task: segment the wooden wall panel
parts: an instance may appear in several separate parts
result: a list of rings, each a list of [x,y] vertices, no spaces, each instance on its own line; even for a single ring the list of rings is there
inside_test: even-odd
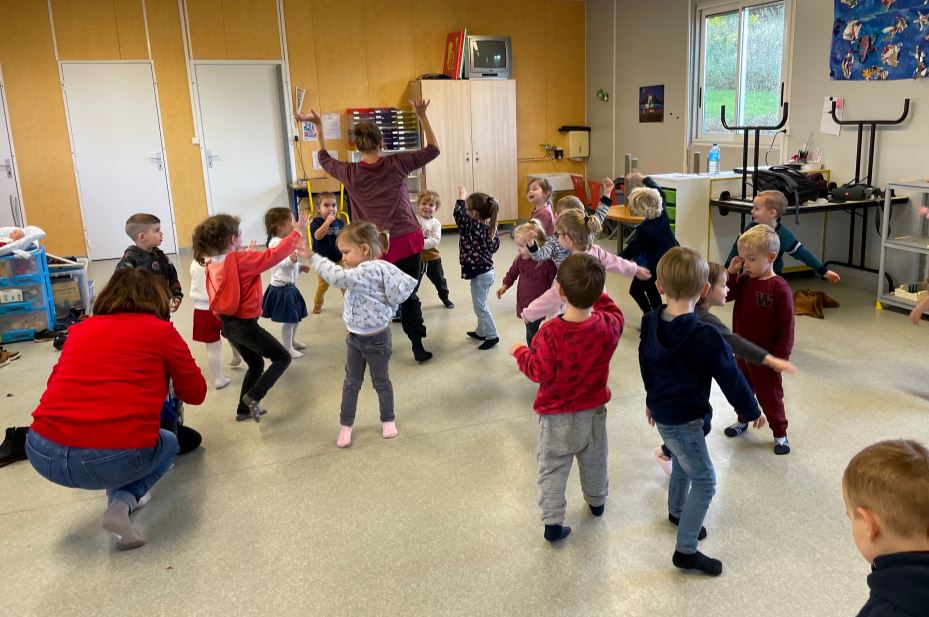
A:
[[[223,0],[185,0],[191,45],[191,58],[202,60],[223,60],[228,58],[223,12]]]
[[[52,6],[59,56],[60,60],[107,60],[120,59],[120,48],[116,17],[112,0],[85,0],[81,2],[74,2],[70,0],[52,0]]]
[[[462,23],[459,17],[458,0],[410,0],[411,13],[415,18],[412,41],[413,49],[413,72],[410,79],[426,73],[442,73],[447,33],[461,29]]]
[[[145,23],[141,0],[113,0],[113,4],[120,51],[120,59],[127,60],[148,59],[149,55],[146,38]]]
[[[413,37],[416,33],[413,20],[393,20],[390,15],[410,15],[411,6],[409,0],[365,0],[363,17],[364,21],[364,40],[368,81],[368,104],[373,107],[392,106],[408,107],[408,82],[417,76],[414,72]],[[386,20],[392,27],[384,27]]]
[[[190,247],[193,228],[208,215],[199,146],[193,144],[192,139],[196,134],[193,118],[177,0],[147,0],[146,5],[154,66],[158,90],[177,237],[179,247]]]
[[[20,176],[23,206],[28,223],[42,227],[48,233],[45,244],[50,252],[62,255],[82,255],[86,254],[62,94],[54,53],[47,3],[40,1],[0,0],[0,63],[2,67],[9,110],[9,117]]]
[[[281,50],[278,15],[275,0],[222,0],[222,13],[228,60],[281,60]]]

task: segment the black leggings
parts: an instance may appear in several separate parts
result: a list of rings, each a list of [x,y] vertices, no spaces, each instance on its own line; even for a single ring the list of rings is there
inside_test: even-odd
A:
[[[408,299],[400,305],[401,321],[403,330],[411,341],[416,342],[426,337],[426,329],[423,319],[420,300],[417,295],[420,282],[416,286]],[[419,281],[421,279],[421,252],[398,261],[393,264],[406,274]]]
[[[656,274],[652,271],[652,277],[645,281],[633,278],[629,290],[630,294],[644,314],[660,307],[662,303],[660,294],[655,283],[656,279]]]
[[[230,316],[223,316],[221,320],[223,333],[235,350],[239,352],[248,367],[243,380],[237,414],[249,414],[249,408],[241,399],[246,394],[255,401],[260,401],[287,369],[292,359],[290,354],[280,342],[258,324],[258,319],[241,319]],[[271,359],[271,365],[264,371],[264,358]]]

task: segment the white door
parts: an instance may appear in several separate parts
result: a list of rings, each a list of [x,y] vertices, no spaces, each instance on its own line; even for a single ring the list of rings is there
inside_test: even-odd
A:
[[[20,198],[16,178],[9,125],[2,80],[2,74],[0,74],[0,227],[24,226]]]
[[[271,207],[291,207],[287,187],[287,162],[285,151],[289,146],[285,130],[280,69],[278,65],[252,64],[226,64],[196,63],[195,73],[202,132],[201,138],[206,160],[211,214],[226,213],[241,218],[241,231],[244,242],[255,240],[264,245],[267,239],[263,221],[265,212]]]
[[[125,221],[134,213],[152,213],[161,220],[164,238],[161,248],[165,253],[175,253],[176,249],[162,138],[151,63],[65,63],[62,72],[89,256],[93,259],[119,258],[131,241],[125,234]]]

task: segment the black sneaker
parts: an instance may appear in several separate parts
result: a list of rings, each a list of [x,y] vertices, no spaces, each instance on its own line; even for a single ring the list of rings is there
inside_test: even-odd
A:
[[[785,439],[783,443],[776,441],[773,450],[776,455],[784,455],[789,454],[791,450],[788,441]]]
[[[259,401],[256,401],[247,395],[242,396],[242,402],[248,407],[249,411],[247,416],[256,422],[260,422],[260,416],[267,414],[267,410],[260,408]],[[241,416],[246,414],[237,414],[237,422],[242,420]]]
[[[51,342],[55,339],[58,334],[59,333],[51,330],[45,329],[40,331],[35,332],[34,337],[34,342]]]
[[[28,431],[28,427],[11,427],[6,429],[4,441],[0,445],[0,468],[14,462],[27,459],[25,447],[26,438]]]
[[[728,437],[732,438],[740,435],[748,430],[748,424],[736,422],[736,423],[724,429],[724,434]]]
[[[454,304],[450,299],[446,298],[441,300],[443,301],[442,302],[445,307],[445,308],[450,309],[456,308]]]
[[[477,334],[476,331],[469,331],[465,333],[468,335],[467,336],[473,339],[474,339],[482,341],[486,340],[485,337]]]
[[[495,337],[495,338],[484,339],[484,342],[479,345],[478,348],[480,350],[487,350],[492,348],[499,343],[499,338]]]
[[[61,351],[64,346],[68,336],[68,331],[57,333],[53,341],[53,345],[56,350]]]

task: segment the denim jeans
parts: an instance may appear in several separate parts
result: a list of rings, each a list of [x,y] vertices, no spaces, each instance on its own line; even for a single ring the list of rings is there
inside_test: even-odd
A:
[[[673,464],[669,483],[668,504],[669,513],[680,519],[677,535],[676,551],[690,555],[697,551],[698,536],[711,501],[715,493],[716,477],[706,444],[704,432],[704,419],[695,419],[685,424],[679,425],[657,424],[658,431],[671,453]]]
[[[52,482],[66,487],[93,490],[106,489],[108,501],[119,500],[128,504],[130,511],[137,507],[138,500],[158,482],[172,466],[179,452],[178,438],[168,430],[160,429],[157,444],[153,448],[130,449],[103,449],[67,447],[47,439],[31,429],[27,435],[26,450],[28,459],[38,473]]]
[[[475,331],[477,335],[487,339],[492,339],[497,338],[497,334],[494,321],[487,302],[488,295],[494,280],[494,270],[476,276],[470,280],[471,295],[474,313],[477,317],[477,326]]]
[[[347,354],[340,415],[340,425],[350,427],[354,424],[358,395],[363,382],[366,366],[370,369],[372,384],[378,396],[381,422],[395,421],[393,388],[389,376],[389,361],[392,354],[392,334],[388,327],[380,332],[367,336],[349,333],[346,339],[347,347]]]
[[[237,414],[249,414],[249,409],[242,399],[246,393],[254,401],[261,401],[270,389],[287,369],[292,359],[290,354],[280,342],[258,324],[258,319],[241,319],[230,316],[222,316],[223,333],[235,350],[239,352],[248,367],[242,383]],[[265,372],[263,357],[271,359],[271,364]]]

